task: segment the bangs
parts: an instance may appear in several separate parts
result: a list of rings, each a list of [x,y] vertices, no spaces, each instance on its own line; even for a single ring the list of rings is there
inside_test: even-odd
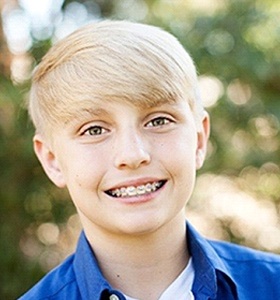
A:
[[[159,106],[165,103],[173,103],[181,99],[187,101],[195,115],[200,105],[198,94],[196,71],[191,58],[178,41],[170,34],[152,26],[114,21],[116,22],[102,22],[98,25],[91,24],[79,30],[60,42],[52,48],[42,61],[33,76],[32,91],[30,99],[30,115],[36,127],[51,126],[60,122],[66,123],[73,118],[74,114],[81,109],[89,109],[94,102],[120,101],[140,107],[152,107]]]
[[[53,71],[46,77],[41,79],[40,86],[37,91],[39,98],[48,97],[48,100],[43,102],[48,103],[47,112],[45,118],[49,118],[53,115],[60,116],[55,118],[51,121],[67,123],[72,118],[76,111],[82,108],[88,109],[95,103],[115,101],[125,102],[142,108],[159,106],[165,103],[174,103],[186,93],[182,91],[182,85],[179,81],[179,77],[175,79],[171,72],[158,66],[156,70],[154,65],[146,66],[144,60],[136,66],[128,60],[121,63],[106,61],[85,63],[91,60],[79,58],[61,66]],[[49,83],[55,82],[56,78],[60,78],[60,82],[58,86]]]

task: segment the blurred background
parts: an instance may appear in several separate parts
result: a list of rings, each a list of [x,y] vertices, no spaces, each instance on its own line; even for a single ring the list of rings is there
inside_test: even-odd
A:
[[[197,65],[204,104],[211,116],[212,126],[207,162],[199,174],[194,194],[186,209],[187,216],[200,232],[211,238],[225,240],[263,250],[280,253],[280,226],[279,222],[280,200],[280,44],[280,1],[276,0],[88,0],[81,1],[44,0],[0,0],[1,19],[0,24],[0,264],[0,299],[15,299],[76,248],[75,244],[80,230],[78,218],[67,193],[54,187],[47,179],[33,153],[32,140],[33,128],[29,121],[24,107],[28,94],[31,71],[51,45],[83,24],[108,18],[117,19],[126,19],[160,26],[175,35],[190,53]]]

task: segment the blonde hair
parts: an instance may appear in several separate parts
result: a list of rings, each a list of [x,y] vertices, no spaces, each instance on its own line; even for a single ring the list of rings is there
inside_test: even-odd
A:
[[[168,101],[175,101],[180,98],[186,98],[196,118],[197,124],[201,123],[203,108],[200,102],[197,81],[196,69],[190,56],[174,36],[156,27],[148,25],[133,23],[126,21],[103,21],[84,26],[54,45],[44,57],[33,73],[32,83],[29,102],[29,113],[37,131],[44,133],[51,130],[54,125],[68,122],[79,111],[79,107],[86,104],[90,109],[90,103],[95,100],[107,101],[114,100],[127,101],[136,105],[148,105],[153,106]]]

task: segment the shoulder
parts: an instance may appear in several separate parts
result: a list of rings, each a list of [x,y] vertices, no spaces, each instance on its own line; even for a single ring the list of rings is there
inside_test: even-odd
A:
[[[236,290],[239,299],[252,299],[256,300],[275,299],[280,299],[280,288],[279,284],[280,264],[280,256],[275,254],[268,253],[229,243],[220,241],[213,241],[206,239],[199,234],[193,227],[188,224],[188,240],[191,253],[194,259],[197,287],[201,288],[201,283],[210,285],[215,280],[222,293],[226,291],[224,289],[227,285],[232,291]],[[207,278],[205,274],[213,280],[207,280],[203,282],[203,278]]]
[[[257,250],[242,246],[231,243],[219,241],[209,241],[209,242],[215,250],[218,255],[224,260],[230,263],[230,262],[235,263],[235,262],[240,264],[244,263],[269,264],[275,265],[275,267],[280,266],[280,255],[270,253]]]
[[[20,300],[35,299],[39,300],[48,299],[65,299],[67,295],[71,295],[71,297],[78,293],[78,290],[74,271],[73,267],[73,263],[74,255],[73,255],[68,258],[61,264],[50,272],[44,277],[36,284],[26,293],[18,299]],[[73,297],[76,299],[78,297]]]
[[[240,294],[244,296],[244,299],[253,299],[251,295],[254,295],[254,299],[259,299],[260,295],[266,295],[267,297],[261,299],[280,299],[279,277],[280,271],[280,256],[275,254],[264,252],[233,244],[224,242],[210,241],[210,243],[219,257],[223,262],[229,272],[230,275],[234,281]]]

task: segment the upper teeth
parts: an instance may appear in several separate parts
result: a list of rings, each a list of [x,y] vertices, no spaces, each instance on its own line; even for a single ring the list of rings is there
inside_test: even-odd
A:
[[[111,195],[118,197],[126,197],[142,195],[148,193],[155,191],[157,191],[155,190],[161,186],[160,182],[154,182],[152,183],[148,183],[144,185],[136,186],[131,186],[118,188],[110,191]]]

